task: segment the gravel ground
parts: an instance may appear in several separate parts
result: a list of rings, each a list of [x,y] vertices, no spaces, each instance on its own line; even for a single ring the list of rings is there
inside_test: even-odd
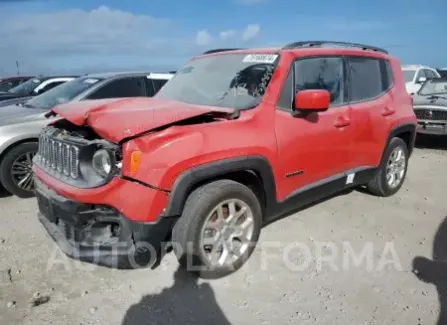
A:
[[[196,280],[186,276],[177,269],[177,263],[172,254],[167,255],[158,268],[122,271],[92,266],[67,259],[60,253],[36,219],[36,203],[34,199],[22,200],[4,195],[0,200],[2,223],[0,230],[0,324],[126,324],[306,324],[436,324],[440,312],[439,291],[442,299],[447,299],[439,276],[430,278],[435,285],[421,281],[412,271],[413,260],[418,256],[432,257],[433,240],[438,227],[447,215],[447,205],[445,193],[447,157],[447,146],[440,143],[428,145],[433,139],[422,139],[415,150],[405,184],[399,193],[390,198],[378,198],[356,191],[343,194],[320,203],[274,223],[263,229],[260,245],[245,267],[234,274],[223,279],[210,281]],[[351,249],[359,259],[364,252],[364,260],[349,259]],[[334,259],[324,261],[332,252]],[[309,249],[307,259],[305,248]]]

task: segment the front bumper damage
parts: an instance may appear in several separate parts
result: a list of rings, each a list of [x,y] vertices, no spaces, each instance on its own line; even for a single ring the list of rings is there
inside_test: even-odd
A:
[[[176,220],[172,217],[161,217],[155,222],[149,223],[133,221],[127,218],[114,208],[108,205],[90,204],[77,202],[59,195],[36,178],[35,179],[35,191],[39,207],[39,219],[50,235],[66,255],[74,259],[102,266],[121,269],[130,269],[144,267],[150,267],[159,262],[164,252],[165,244],[169,239],[170,232]]]

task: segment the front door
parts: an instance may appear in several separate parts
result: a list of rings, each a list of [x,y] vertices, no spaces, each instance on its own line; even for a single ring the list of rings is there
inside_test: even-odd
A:
[[[297,190],[328,182],[338,177],[347,170],[350,165],[352,134],[351,108],[347,102],[345,84],[345,63],[343,57],[314,57],[310,58],[301,58],[295,61],[283,88],[282,93],[278,101],[275,122],[275,129],[277,140],[278,152],[282,167],[284,180],[280,189],[280,195],[282,199]],[[294,94],[303,89],[325,89],[331,93],[331,104],[328,110],[324,112],[312,113],[305,117],[293,117],[291,113]]]

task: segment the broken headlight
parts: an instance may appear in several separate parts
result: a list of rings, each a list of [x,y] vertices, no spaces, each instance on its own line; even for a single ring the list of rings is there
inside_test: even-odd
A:
[[[92,166],[95,172],[101,176],[101,177],[106,178],[109,176],[112,171],[114,166],[116,165],[115,156],[109,151],[105,149],[100,149],[94,153],[92,160]]]

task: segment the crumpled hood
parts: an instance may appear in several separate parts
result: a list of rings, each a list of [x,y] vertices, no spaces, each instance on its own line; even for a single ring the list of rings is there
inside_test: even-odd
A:
[[[126,138],[170,124],[212,112],[232,113],[231,109],[186,104],[181,102],[163,99],[139,97],[137,98],[126,98],[95,100],[88,100],[76,102],[72,102],[54,107],[52,111],[62,117],[74,124],[80,126],[88,125],[99,135],[103,138],[113,142],[117,143]]]

